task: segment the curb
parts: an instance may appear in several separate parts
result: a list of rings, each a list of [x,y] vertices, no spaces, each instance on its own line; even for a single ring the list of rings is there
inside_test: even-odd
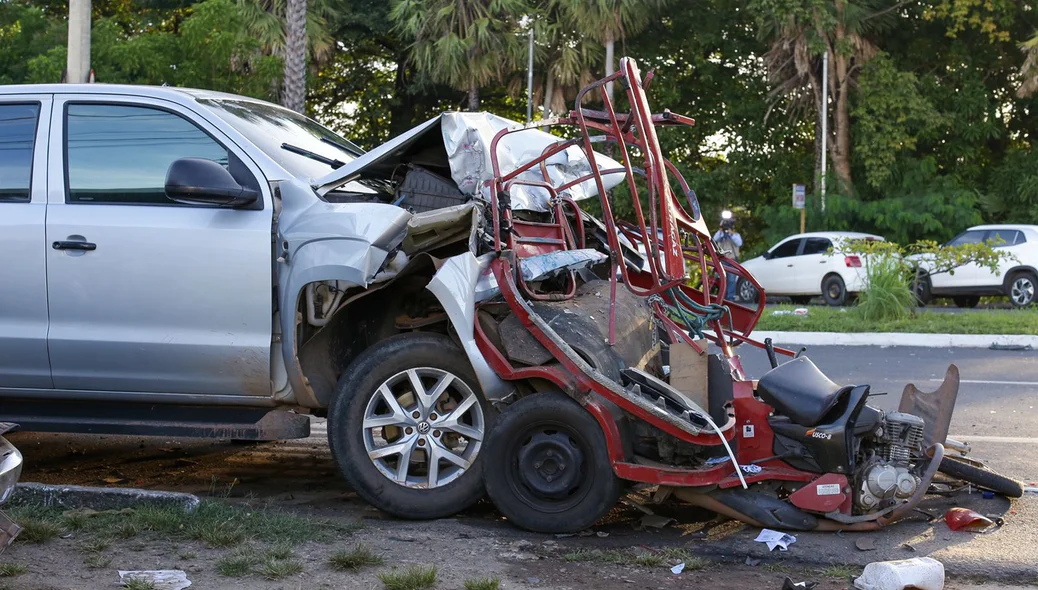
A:
[[[9,501],[10,505],[22,505],[31,504],[71,509],[88,508],[95,510],[114,510],[143,507],[178,508],[186,513],[193,513],[198,507],[201,501],[197,496],[185,493],[147,490],[130,488],[108,488],[67,485],[55,485],[36,483],[19,483]]]
[[[786,344],[810,346],[894,346],[936,348],[983,348],[1038,349],[1038,336],[1033,335],[961,334],[889,333],[862,333],[754,331],[750,336],[755,340],[762,341],[766,338],[770,338],[777,344]]]

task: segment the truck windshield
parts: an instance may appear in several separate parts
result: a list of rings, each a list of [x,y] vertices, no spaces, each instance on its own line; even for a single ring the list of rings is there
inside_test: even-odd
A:
[[[362,149],[314,121],[287,109],[270,104],[245,100],[205,98],[197,100],[237,130],[295,177],[308,181],[323,176],[334,168],[349,162],[364,153]],[[286,144],[293,149],[285,149]]]

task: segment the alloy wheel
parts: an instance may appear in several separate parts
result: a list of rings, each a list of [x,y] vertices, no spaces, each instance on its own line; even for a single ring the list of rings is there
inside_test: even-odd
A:
[[[1024,306],[1034,302],[1035,292],[1035,285],[1031,278],[1027,276],[1019,276],[1012,283],[1010,296],[1013,302],[1020,306]]]
[[[382,474],[395,483],[410,488],[432,489],[446,485],[458,478],[471,466],[478,454],[484,438],[485,418],[475,392],[460,378],[445,370],[429,367],[406,369],[387,379],[373,394],[366,407],[362,425],[364,445],[369,458]]]

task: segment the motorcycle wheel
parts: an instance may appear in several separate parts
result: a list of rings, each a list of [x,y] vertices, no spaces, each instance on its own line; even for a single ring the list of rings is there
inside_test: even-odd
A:
[[[966,481],[1010,498],[1020,498],[1023,494],[1023,487],[1021,483],[982,467],[951,457],[944,457],[939,468],[940,472],[958,479]]]
[[[539,533],[570,533],[586,529],[608,513],[616,504],[622,491],[622,481],[614,474],[601,427],[592,415],[575,401],[562,393],[540,393],[519,399],[501,413],[487,442],[485,460],[489,467],[483,471],[487,494],[499,511],[518,527]]]

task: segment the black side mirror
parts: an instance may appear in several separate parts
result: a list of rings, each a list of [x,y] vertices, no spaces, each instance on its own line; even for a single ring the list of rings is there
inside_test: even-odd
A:
[[[260,195],[257,191],[240,185],[224,167],[214,161],[200,158],[182,158],[173,162],[168,169],[165,185],[166,196],[175,202],[192,205],[209,205],[234,208],[247,206],[255,202]]]
[[[769,251],[765,251],[762,255],[762,256],[765,260],[769,260],[773,258],[773,254]]]

